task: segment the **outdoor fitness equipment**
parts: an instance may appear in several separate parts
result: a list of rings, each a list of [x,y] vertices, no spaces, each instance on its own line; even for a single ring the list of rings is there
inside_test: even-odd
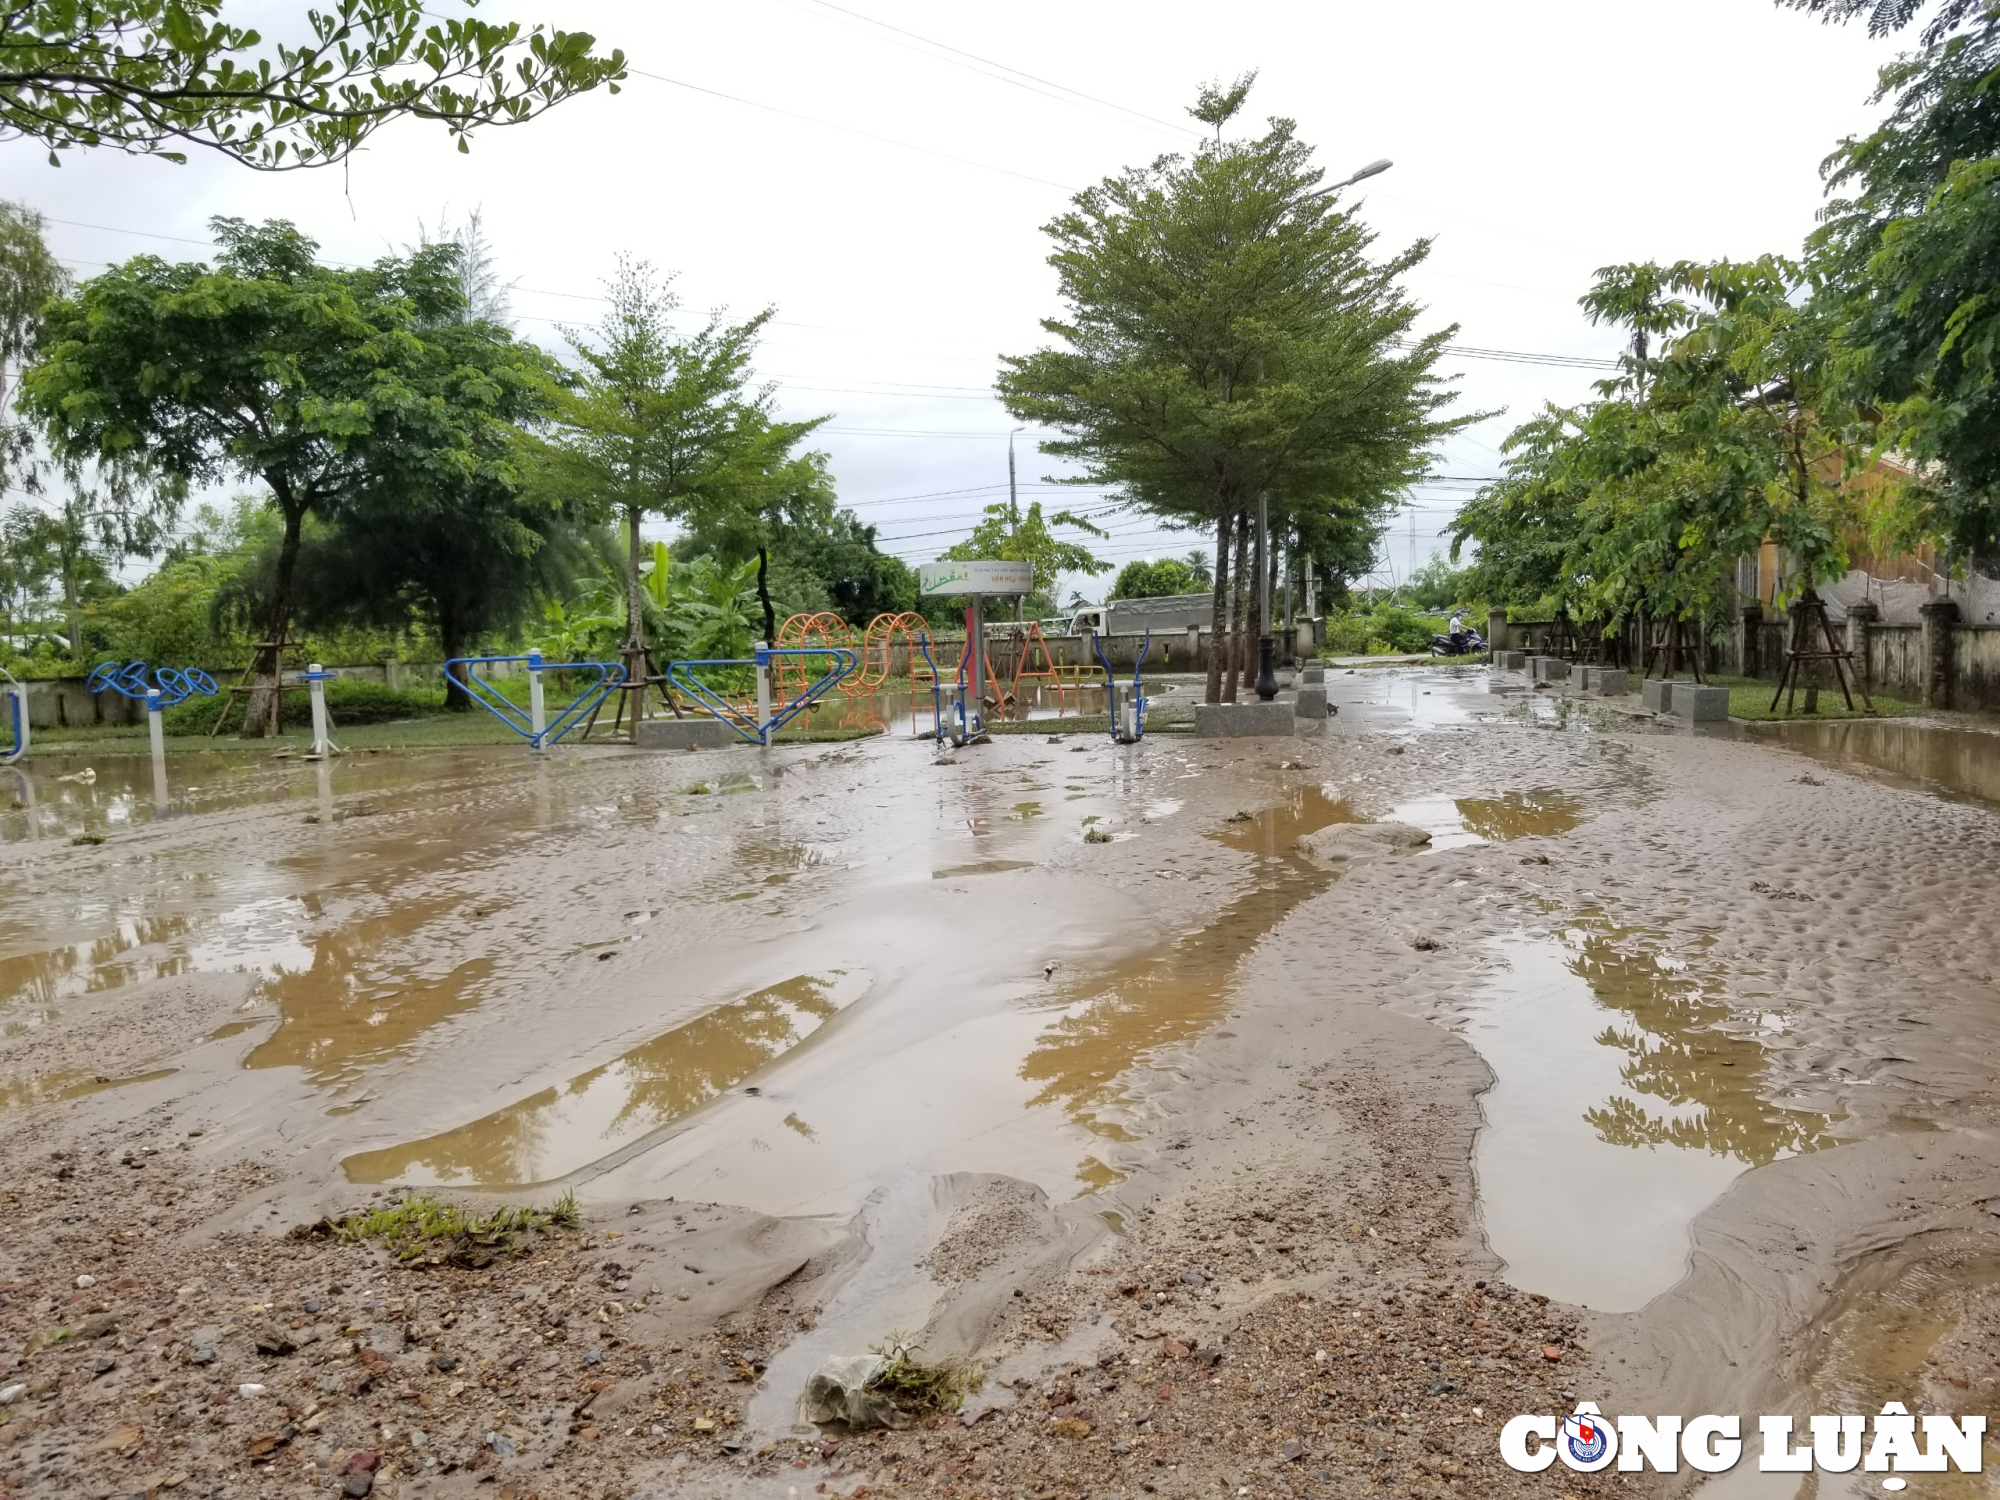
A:
[[[160,708],[173,706],[193,696],[213,696],[220,690],[212,677],[198,668],[179,669],[159,668],[148,681],[149,667],[144,660],[122,663],[112,660],[101,663],[87,678],[86,685],[94,695],[111,689],[128,698],[149,702],[157,694]]]
[[[524,655],[454,658],[445,662],[445,673],[455,678],[473,700],[530,743],[531,749],[544,750],[558,742],[588,716],[592,716],[610,694],[624,685],[627,677],[622,663],[588,661],[547,663],[537,649]],[[530,704],[526,712],[472,672],[473,666],[524,663],[529,678]],[[559,712],[552,721],[547,719],[542,674],[551,671],[596,673],[595,677],[579,696]],[[454,666],[466,668],[462,675],[451,673]]]
[[[668,682],[747,742],[768,747],[774,734],[790,720],[811,707],[857,668],[857,653],[848,646],[811,646],[774,648],[758,642],[750,659],[706,659],[669,662],[665,675]],[[756,671],[758,692],[753,716],[698,680],[692,673],[697,668],[752,666]],[[771,700],[772,676],[796,675],[803,685],[798,695],[773,711]],[[832,657],[834,667],[808,683],[803,657]]]
[[[945,702],[945,692],[937,665],[931,655],[929,634],[918,635],[914,643],[922,654],[928,668],[932,694],[936,742],[942,747],[948,740],[955,749],[988,739],[989,735],[977,697],[966,689],[966,665],[970,652],[962,654],[949,703]]]
[[[295,680],[305,683],[309,690],[311,719],[314,739],[312,749],[305,758],[315,760],[324,759],[335,753],[344,753],[330,738],[329,718],[325,701],[324,684],[338,675],[314,661],[305,672],[296,674]]]
[[[6,698],[5,719],[9,726],[11,737],[8,748],[0,753],[0,764],[11,765],[25,754],[29,746],[30,728],[26,688],[4,669],[0,667],[0,694]]]
[[[95,695],[110,689],[125,697],[145,702],[147,709],[150,746],[157,767],[164,764],[163,710],[194,696],[215,696],[219,690],[213,679],[199,668],[176,669],[163,667],[153,673],[153,682],[148,682],[148,664],[140,659],[121,664],[114,660],[101,663],[86,679],[86,686]]]
[[[1110,737],[1115,744],[1132,744],[1142,740],[1144,732],[1144,714],[1147,701],[1143,694],[1141,669],[1150,649],[1150,630],[1147,630],[1136,660],[1129,695],[1122,694],[1112,667],[1097,636],[1093,639],[1106,679],[1107,705],[1110,723]]]

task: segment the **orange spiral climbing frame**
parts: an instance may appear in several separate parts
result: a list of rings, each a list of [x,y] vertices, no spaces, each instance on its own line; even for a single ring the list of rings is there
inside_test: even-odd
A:
[[[811,646],[837,647],[852,650],[855,644],[852,630],[840,616],[831,612],[792,615],[780,624],[776,644],[779,649],[799,649]],[[801,693],[824,673],[826,666],[809,658],[780,657],[776,659],[775,686],[780,699],[786,703]]]
[[[895,636],[903,636],[909,661],[914,661],[918,655],[914,642],[929,632],[929,623],[922,615],[912,612],[879,614],[870,621],[864,632],[860,664],[852,681],[855,686],[863,688],[879,687],[886,682],[891,672]]]

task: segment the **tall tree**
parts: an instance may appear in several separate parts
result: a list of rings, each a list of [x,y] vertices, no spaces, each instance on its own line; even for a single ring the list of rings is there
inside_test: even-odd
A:
[[[0,138],[22,138],[46,145],[53,165],[67,149],[99,147],[183,161],[185,145],[210,149],[256,169],[281,170],[341,161],[392,119],[409,116],[441,122],[464,150],[473,129],[523,122],[578,93],[607,84],[614,93],[626,70],[622,52],[593,56],[594,38],[585,33],[429,15],[421,0],[339,0],[304,14],[309,39],[267,45],[259,31],[222,22],[223,0],[27,0],[9,7],[0,30]]]
[[[416,355],[401,371],[412,398],[397,431],[383,436],[389,462],[378,461],[306,553],[302,615],[308,624],[342,622],[397,627],[414,619],[429,627],[449,660],[469,655],[477,637],[528,620],[540,594],[562,587],[543,555],[552,541],[573,561],[575,545],[563,546],[569,519],[551,497],[524,484],[516,431],[547,412],[552,363],[537,348],[516,342],[502,325],[475,315],[470,294],[491,281],[490,266],[470,266],[465,240],[454,236],[414,251],[400,270],[400,281],[415,313]],[[447,679],[447,708],[467,709],[472,703],[458,675]]]
[[[1129,502],[1170,521],[1214,527],[1216,539],[1208,697],[1220,697],[1231,535],[1264,495],[1279,518],[1337,503],[1378,510],[1421,475],[1435,441],[1472,417],[1442,418],[1451,396],[1432,371],[1451,330],[1416,337],[1417,308],[1399,289],[1399,278],[1428,254],[1425,242],[1379,263],[1369,258],[1373,235],[1317,187],[1322,176],[1290,120],[1273,119],[1261,137],[1224,138],[1251,85],[1247,77],[1229,89],[1205,88],[1192,112],[1215,132],[1191,157],[1167,156],[1078,193],[1070,210],[1047,225],[1064,312],[1042,324],[1057,344],[1005,362],[998,389],[1012,414],[1062,432],[1042,449],[1080,463],[1085,481],[1115,487]]]
[[[746,527],[799,480],[792,451],[820,422],[786,423],[773,418],[774,391],[752,387],[751,359],[770,310],[735,325],[715,316],[692,335],[677,334],[671,319],[678,305],[668,285],[644,262],[622,261],[610,288],[611,310],[593,331],[566,332],[584,366],[555,396],[549,430],[535,441],[537,482],[582,514],[623,522],[627,541],[627,651],[636,676],[645,647],[641,528],[648,516],[674,522],[732,512]]]
[[[22,405],[43,424],[60,458],[139,465],[173,479],[200,484],[238,475],[261,480],[284,524],[271,592],[259,621],[261,689],[246,714],[245,733],[260,734],[275,720],[282,642],[291,623],[297,560],[306,516],[334,517],[360,497],[402,485],[418,493],[442,471],[476,471],[487,459],[472,444],[484,375],[465,376],[418,326],[445,317],[458,296],[446,257],[435,251],[349,271],[319,265],[314,243],[280,220],[258,226],[221,218],[212,223],[223,250],[214,267],[141,257],[113,268],[50,308],[33,363],[23,377]]]
[[[2000,263],[2000,7],[1982,1],[1977,7],[1948,6],[1934,18],[1921,49],[1883,69],[1877,98],[1895,101],[1881,125],[1867,137],[1845,141],[1826,166],[1831,201],[1810,253],[1821,301],[1842,321],[1847,391],[1882,411],[1893,444],[1928,465],[1931,482],[1902,517],[1900,542],[1937,539],[1956,554],[2000,575]]]

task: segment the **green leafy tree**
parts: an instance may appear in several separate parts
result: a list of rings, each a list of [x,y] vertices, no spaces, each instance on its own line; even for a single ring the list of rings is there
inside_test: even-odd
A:
[[[1115,488],[1132,503],[1171,523],[1212,527],[1217,538],[1211,612],[1217,642],[1226,638],[1231,543],[1265,495],[1281,532],[1288,518],[1341,504],[1362,512],[1385,510],[1422,473],[1434,442],[1469,418],[1446,420],[1439,414],[1452,397],[1432,372],[1450,331],[1416,336],[1418,309],[1399,289],[1399,278],[1428,254],[1424,242],[1384,261],[1370,259],[1372,236],[1354,215],[1337,208],[1290,120],[1276,119],[1255,139],[1223,137],[1250,86],[1247,77],[1230,89],[1205,89],[1193,111],[1215,134],[1190,157],[1168,156],[1084,190],[1048,228],[1064,313],[1043,323],[1053,345],[1007,361],[997,386],[1011,413],[1061,432],[1042,449],[1077,462],[1083,481]],[[1222,696],[1219,651],[1211,656],[1208,697]]]
[[[1904,544],[1933,540],[1993,571],[2000,571],[2000,295],[2000,115],[1993,106],[2000,80],[2000,11],[1984,1],[1946,6],[1932,19],[1922,48],[1883,69],[1877,98],[1894,104],[1873,134],[1844,142],[1827,164],[1829,207],[1811,248],[1819,301],[1842,325],[1845,388],[1884,416],[1889,442],[1927,466],[1930,484],[1907,494],[1892,540]],[[1916,7],[1903,5],[1886,18],[1900,25]]]
[[[184,162],[186,145],[210,149],[257,169],[280,170],[341,161],[392,119],[409,116],[441,122],[465,150],[469,133],[482,126],[519,123],[576,94],[607,84],[614,92],[626,71],[622,52],[598,58],[589,34],[430,15],[419,0],[339,0],[304,14],[309,38],[267,45],[259,31],[220,20],[224,0],[30,0],[9,8],[0,31],[0,134],[41,143],[55,165],[69,148],[101,147]]]
[[[1089,520],[1065,509],[1045,518],[1040,501],[1034,501],[1019,515],[1008,502],[987,506],[969,537],[942,554],[947,559],[1027,562],[1032,564],[1036,596],[1024,606],[1038,613],[1052,612],[1055,594],[1061,575],[1072,573],[1095,575],[1108,571],[1112,565],[1098,558],[1085,544],[1057,537],[1055,527],[1068,527],[1101,539],[1108,534]]]
[[[1119,572],[1107,597],[1112,600],[1166,597],[1200,592],[1204,584],[1188,561],[1176,557],[1153,560],[1136,559],[1127,563]]]
[[[769,310],[734,325],[715,316],[691,336],[677,335],[671,323],[678,302],[645,263],[624,261],[611,286],[611,310],[592,333],[570,333],[584,367],[567,387],[556,392],[548,432],[535,440],[537,483],[578,514],[622,523],[627,539],[627,651],[636,655],[646,650],[641,531],[648,516],[674,523],[698,521],[751,547],[768,547],[774,510],[781,510],[787,496],[822,477],[808,460],[802,470],[793,450],[820,422],[784,423],[772,417],[773,391],[751,387],[750,363]]]
[[[245,733],[262,734],[275,722],[281,642],[292,623],[297,562],[307,516],[330,519],[373,496],[434,494],[442,475],[483,473],[496,461],[489,443],[503,381],[490,369],[468,369],[433,334],[460,303],[450,255],[440,248],[350,271],[319,265],[314,243],[280,220],[257,226],[222,218],[212,222],[223,249],[215,267],[138,257],[95,278],[48,310],[35,362],[24,375],[22,405],[44,425],[59,458],[129,465],[188,484],[239,476],[262,480],[283,526],[269,593],[259,612],[261,690],[246,715]]]
[[[397,438],[398,459],[356,490],[306,557],[302,623],[398,627],[417,621],[433,636],[449,660],[470,655],[478,639],[528,622],[542,597],[561,588],[577,552],[563,508],[524,483],[515,433],[548,411],[551,364],[539,350],[514,340],[504,325],[473,315],[467,271],[484,284],[491,274],[469,261],[466,243],[446,238],[417,248],[405,263],[402,280],[417,310],[418,351],[403,373],[424,423],[412,423]],[[455,673],[446,683],[446,708],[461,711],[473,705]]]

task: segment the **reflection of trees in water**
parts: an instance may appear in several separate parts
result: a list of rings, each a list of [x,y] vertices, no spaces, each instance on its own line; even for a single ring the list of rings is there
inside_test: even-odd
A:
[[[1146,1055],[1201,1034],[1220,1016],[1236,964],[1297,905],[1326,886],[1331,876],[1288,853],[1281,859],[1266,860],[1258,886],[1231,901],[1210,924],[1185,936],[1165,952],[1150,953],[1119,967],[1103,982],[1104,993],[1079,1012],[1057,1021],[1044,1032],[1019,1071],[1025,1082],[1042,1085],[1029,1107],[1061,1102],[1076,1122],[1107,1139],[1130,1140],[1132,1134],[1106,1114],[1132,1102],[1124,1076]],[[1288,851],[1298,832],[1287,829],[1281,842],[1273,837],[1273,846]],[[1247,843],[1250,837],[1229,829],[1222,837],[1225,842]],[[1255,822],[1237,828],[1256,831]]]
[[[249,1067],[299,1066],[311,1072],[316,1082],[332,1082],[361,1060],[380,1057],[408,1045],[429,1028],[475,1005],[496,965],[485,957],[463,961],[441,975],[427,976],[384,958],[424,926],[458,909],[457,897],[439,896],[400,903],[372,918],[345,924],[312,940],[313,962],[303,970],[283,970],[264,982],[264,994],[281,1012],[278,1027],[246,1060]]]
[[[1569,831],[1582,820],[1581,801],[1567,793],[1552,789],[1536,789],[1524,792],[1511,792],[1495,798],[1456,798],[1455,807],[1468,832],[1498,843],[1527,836],[1552,836]]]
[[[1584,934],[1570,961],[1571,971],[1587,981],[1601,1004],[1629,1015],[1637,1027],[1622,1030],[1609,1025],[1596,1039],[1600,1045],[1620,1048],[1629,1054],[1620,1078],[1634,1094],[1660,1099],[1673,1109],[1698,1113],[1652,1115],[1636,1100],[1615,1097],[1586,1113],[1586,1120],[1609,1145],[1670,1146],[1733,1156],[1754,1165],[1828,1145],[1824,1115],[1779,1108],[1768,1102],[1767,1054],[1756,1040],[1720,1029],[1732,1016],[1731,1006],[1707,995],[1700,980],[1689,972],[1663,969],[1644,945],[1620,948],[1632,934],[1615,930]]]
[[[114,931],[85,942],[28,953],[0,961],[0,1006],[26,1001],[46,1004],[73,993],[98,993],[141,979],[131,964],[118,962],[125,954],[151,946],[167,944],[186,936],[194,926],[193,919],[181,913],[123,920]],[[183,972],[190,966],[185,953],[172,953],[157,961],[150,978],[165,978]]]
[[[601,1146],[678,1119],[743,1080],[837,1012],[823,979],[800,976],[718,1008],[633,1049],[618,1058],[457,1129],[430,1138],[353,1157],[345,1164],[352,1180],[378,1183],[402,1177],[421,1165],[441,1182],[524,1183],[572,1169],[582,1161],[552,1160],[565,1132],[578,1117],[591,1132],[583,1159],[589,1160]],[[584,1102],[597,1092],[619,1099],[609,1123],[595,1128]]]
[[[748,1076],[798,1039],[801,1014],[822,1023],[836,1012],[821,981],[804,976],[728,1004],[626,1054],[613,1063],[572,1081],[567,1092],[580,1095],[607,1071],[626,1084],[629,1093],[613,1122],[613,1130],[642,1114],[648,1127],[686,1113]]]

